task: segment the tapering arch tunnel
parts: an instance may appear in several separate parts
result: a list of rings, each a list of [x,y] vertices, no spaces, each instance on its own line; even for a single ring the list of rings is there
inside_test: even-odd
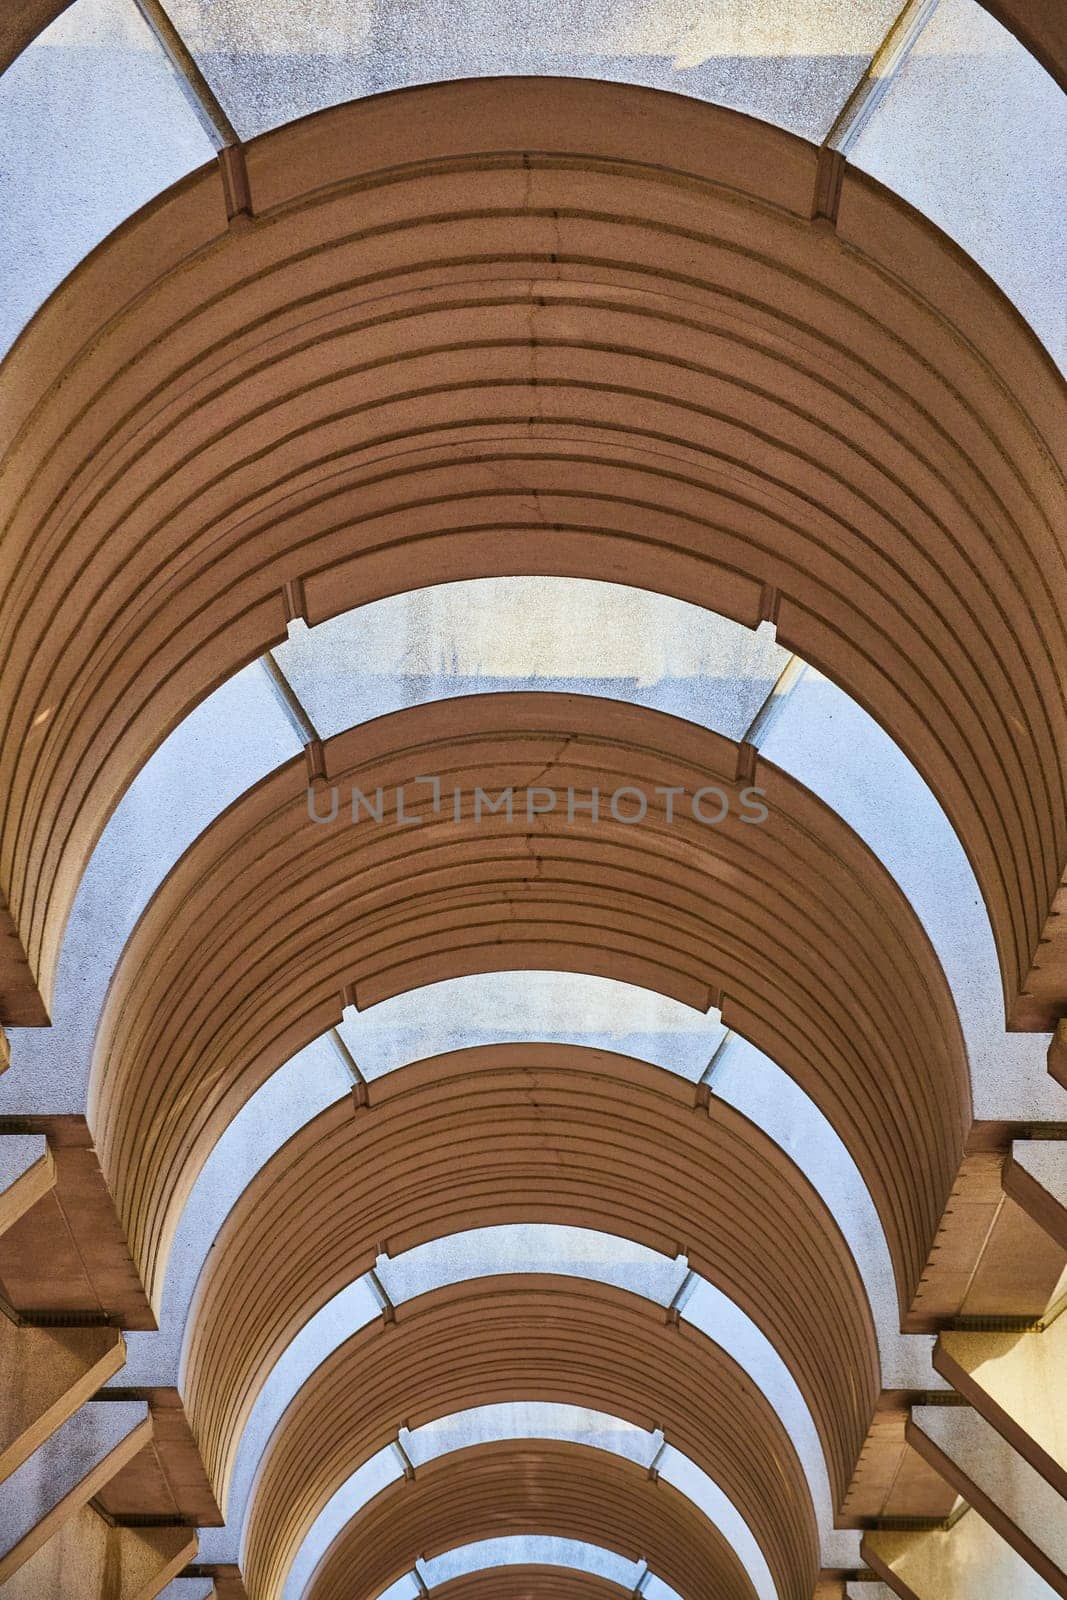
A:
[[[232,1472],[218,1494],[227,1526],[201,1535],[205,1560],[252,1562],[264,1578],[285,1579],[285,1595],[299,1594],[314,1562],[343,1521],[414,1461],[453,1447],[457,1427],[440,1416],[411,1431],[395,1417],[392,1437],[324,1497],[319,1484],[283,1528],[272,1528],[263,1517],[264,1497],[304,1432],[302,1420],[333,1373],[357,1351],[383,1354],[374,1330],[385,1328],[401,1355],[407,1328],[438,1326],[449,1305],[459,1314],[503,1303],[534,1313],[530,1328],[515,1327],[515,1339],[538,1342],[538,1294],[550,1290],[550,1303],[604,1309],[603,1295],[636,1317],[631,1332],[643,1327],[672,1365],[680,1336],[690,1364],[719,1363],[738,1374],[757,1411],[773,1419],[773,1437],[789,1440],[785,1463],[777,1468],[800,1492],[785,1521],[795,1530],[807,1527],[813,1514],[823,1565],[856,1564],[859,1536],[835,1531],[832,1467],[803,1392],[771,1340],[729,1295],[696,1272],[684,1255],[673,1259],[635,1240],[583,1226],[536,1221],[498,1224],[439,1235],[394,1256],[379,1254],[372,1268],[347,1283],[297,1330],[266,1377],[256,1377]],[[723,1485],[745,1481],[750,1441],[738,1436],[731,1463],[719,1474],[706,1442],[687,1454],[688,1434],[677,1439],[634,1421],[619,1422],[654,1465],[730,1529],[761,1589],[774,1585],[753,1528],[764,1526],[764,1512],[730,1498]],[[469,1420],[505,1412],[505,1434],[528,1432],[533,1412],[559,1411],[561,1401],[503,1400],[462,1412]],[[575,1381],[606,1397],[611,1388],[611,1371],[591,1345]],[[624,1387],[610,1403],[627,1418],[634,1417],[634,1389]],[[583,1437],[578,1407],[567,1405],[576,1420],[555,1427],[560,1436]],[[375,1427],[372,1394],[365,1414],[354,1395],[356,1424]],[[469,1440],[498,1435],[467,1423],[459,1428]],[[932,1477],[926,1485],[936,1503],[945,1496]],[[141,1370],[130,1381],[151,1384],[151,1375]],[[651,1371],[640,1359],[628,1372]],[[342,1465],[335,1453],[330,1472]]]
[[[272,1070],[336,1019],[342,989],[364,1004],[435,978],[523,965],[582,970],[632,980],[705,1010],[724,995],[724,1019],[794,1074],[849,1146],[882,1214],[905,1311],[958,1166],[968,1114],[967,1073],[958,1024],[943,975],[904,898],[867,850],[830,812],[779,772],[767,777],[769,814],[763,825],[746,825],[737,806],[739,746],[661,714],[617,703],[607,704],[547,695],[473,697],[379,719],[325,745],[328,778],[371,794],[429,771],[465,792],[460,823],[435,815],[428,791],[418,829],[371,817],[321,827],[309,819],[305,765],[295,761],[267,778],[221,818],[176,868],[135,931],[112,984],[98,1043],[90,1117],[135,1255],[157,1295],[169,1237],[195,1174],[225,1123]],[[588,797],[590,785],[639,784],[650,800],[643,824],[545,817],[471,817],[473,787],[522,790],[550,770],[555,787]],[[731,800],[724,823],[714,828],[657,809],[656,786],[696,794],[712,777]],[[221,878],[242,885],[230,908],[220,910]],[[859,1063],[869,1058],[886,1064],[875,1078]]]
[[[395,1324],[374,1323],[356,1334],[320,1367],[289,1408],[265,1452],[244,1541],[243,1571],[252,1596],[280,1595],[292,1557],[322,1509],[357,1466],[396,1437],[396,1417],[403,1415],[408,1431],[452,1414],[514,1402],[573,1407],[613,1416],[661,1435],[725,1493],[749,1526],[769,1565],[775,1594],[809,1595],[820,1566],[817,1531],[803,1469],[780,1418],[742,1369],[714,1343],[666,1320],[661,1309],[628,1293],[601,1285],[538,1276],[472,1281],[417,1298],[399,1309]]]
[[[298,1595],[339,1532],[366,1514],[382,1491],[403,1477],[415,1476],[429,1463],[462,1451],[506,1441],[522,1445],[539,1441],[559,1441],[588,1450],[604,1452],[646,1470],[650,1479],[680,1492],[733,1551],[759,1600],[777,1600],[781,1591],[757,1537],[732,1498],[689,1457],[669,1443],[662,1429],[646,1430],[608,1412],[569,1404],[507,1401],[444,1415],[416,1429],[402,1428],[397,1439],[364,1461],[335,1495],[299,1548],[285,1578],[255,1586],[257,1594]],[[477,1565],[505,1564],[519,1556],[547,1555],[553,1543],[568,1548],[573,1542],[542,1535],[476,1541],[473,1548],[416,1563],[416,1574],[428,1583]],[[401,1472],[389,1455],[405,1461]],[[348,1498],[343,1510],[339,1504],[342,1494]],[[810,1586],[806,1575],[800,1586]],[[786,1579],[787,1592],[794,1580]]]
[[[630,1238],[669,1258],[684,1252],[693,1268],[737,1303],[781,1353],[815,1416],[837,1494],[849,1483],[879,1387],[877,1347],[868,1302],[852,1256],[823,1203],[780,1149],[726,1104],[694,1119],[692,1090],[641,1063],[578,1052],[488,1050],[413,1066],[382,1081],[376,1105],[354,1114],[351,1102],[332,1105],[277,1154],[245,1192],[227,1220],[200,1283],[188,1326],[182,1388],[204,1457],[220,1483],[229,1475],[242,1425],[267,1370],[304,1322],[337,1291],[373,1266],[381,1247],[398,1255],[443,1233],[511,1223],[573,1224]],[[779,1223],[789,1216],[791,1248],[784,1248]]]
[[[8,754],[17,761],[1,857],[11,913],[46,999],[73,880],[122,789],[152,746],[219,678],[282,636],[287,609],[314,621],[361,600],[439,578],[535,571],[612,576],[711,604],[750,624],[774,616],[780,636],[871,708],[929,779],[965,844],[991,912],[1010,1014],[1025,1027],[1058,1015],[1053,904],[1064,860],[1061,550],[1054,528],[1061,391],[1037,343],[998,294],[928,224],[862,175],[847,172],[836,233],[812,225],[816,153],[789,135],[716,108],[619,86],[530,80],[446,85],[335,109],[253,142],[246,151],[258,221],[225,233],[215,173],[200,173],[130,223],[52,299],[8,359],[4,481],[13,508],[9,548],[21,558],[5,614]],[[77,659],[26,655],[36,616],[89,642]],[[686,271],[664,273],[662,239],[683,251]],[[501,151],[544,148],[533,168]],[[108,329],[87,344],[64,330]],[[100,729],[91,751],[78,730]]]
[[[0,1418],[0,1582],[28,1600],[75,1571],[96,1600],[119,1571],[141,1600],[282,1600],[609,1600],[842,1600],[877,1576],[907,1600],[957,1600],[959,1570],[979,1567],[994,1599],[1067,1594],[1067,1540],[1055,1526],[1065,1470],[1033,1374],[1058,1369],[1067,1248],[1057,1084],[1067,1081],[1067,726],[1063,462],[1067,423],[1048,315],[1001,245],[914,176],[895,194],[846,157],[907,53],[943,49],[972,0],[903,8],[820,130],[826,89],[763,122],[715,103],[716,65],[665,95],[658,45],[628,83],[507,76],[410,85],[442,70],[436,45],[395,93],[338,105],[286,125],[265,78],[259,127],[233,126],[181,0],[137,4],[224,149],[102,240],[34,316],[0,366],[0,491],[6,504],[0,627],[0,1022],[17,1026],[0,1114],[0,1348],[20,1382]],[[412,608],[414,594],[513,584],[643,594],[642,626],[698,613],[745,638],[746,681],[725,712],[637,683],[615,699],[572,651],[562,672],[455,698],[460,671],[316,728],[294,688],[301,640],[359,608]],[[440,1000],[470,983],[490,1007],[505,976],[542,974],[567,1016],[556,1033],[500,1012],[464,1032]],[[685,1052],[619,1026],[606,1045],[585,1010],[593,985],[699,1019]],[[105,907],[139,806],[148,833],[170,761],[200,744],[189,816],[132,851],[130,890]],[[1048,64],[1056,42],[1012,3],[1009,23]],[[828,690],[783,721],[780,704],[803,672]],[[154,144],[130,192],[164,170]],[[241,729],[274,694],[270,729]],[[381,1070],[359,1063],[378,1028]]]
[[[417,1555],[430,1556],[465,1542],[511,1534],[539,1534],[559,1538],[583,1538],[634,1559],[644,1559],[653,1571],[687,1600],[754,1600],[755,1592],[736,1555],[695,1506],[673,1487],[651,1479],[647,1471],[631,1462],[566,1441],[499,1442],[461,1450],[428,1463],[413,1481],[393,1485],[337,1538],[308,1585],[309,1600],[332,1600],[343,1595],[371,1599],[413,1567]]]

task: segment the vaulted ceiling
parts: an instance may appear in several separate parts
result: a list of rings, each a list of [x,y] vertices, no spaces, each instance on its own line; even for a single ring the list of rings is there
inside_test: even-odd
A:
[[[0,373],[0,752],[0,1357],[11,1379],[0,1409],[0,1582],[15,1600],[416,1600],[596,1600],[641,1593],[653,1600],[962,1600],[962,1595],[1067,1595],[1061,1298],[1067,1283],[1067,937],[1061,925],[1067,854],[1067,408],[1042,315],[982,258],[902,179],[898,192],[852,158],[923,46],[933,7],[880,17],[818,139],[692,88],[667,94],[634,44],[668,27],[655,9],[595,35],[625,81],[504,71],[353,97],[286,121],[271,112],[287,73],[321,72],[348,48],[315,16],[298,66],[271,55],[269,16],[250,56],[203,44],[250,19],[145,2],[146,39],[219,150],[121,219],[67,276],[48,261]],[[0,51],[70,96],[118,0],[75,0],[66,45],[33,40],[64,7],[13,5],[0,24]],[[1012,73],[1063,72],[1067,38],[1052,6],[994,5]],[[385,8],[372,48],[399,49]],[[750,17],[749,56],[776,58]]]

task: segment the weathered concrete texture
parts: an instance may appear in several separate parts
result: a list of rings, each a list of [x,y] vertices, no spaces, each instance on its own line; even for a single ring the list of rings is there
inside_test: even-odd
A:
[[[968,1509],[947,1531],[913,1532],[871,1531],[863,1538],[862,1553],[867,1563],[885,1578],[888,1586],[900,1600],[972,1600],[979,1596],[1007,1600],[1050,1600],[1061,1591],[1054,1588],[1028,1566],[974,1509]]]
[[[1036,1220],[1063,1249],[1067,1252],[1067,1140],[1014,1140],[1004,1173],[1004,1190]]]
[[[1045,1330],[1021,1333],[944,1331],[938,1338],[934,1362],[945,1377],[1061,1495],[1067,1499],[1067,1403],[1063,1376],[1067,1369],[1067,1317],[1061,1314]]]
[[[3,1585],[5,1600],[65,1600],[76,1595],[79,1600],[154,1600],[197,1552],[196,1530],[179,1526],[135,1527],[112,1524],[87,1504]],[[199,1600],[205,1591],[203,1584],[188,1594],[188,1600]]]
[[[0,79],[0,143],[5,155],[0,171],[0,267],[5,291],[0,303],[0,355],[7,349],[34,311],[79,261],[132,212],[215,154],[160,49],[134,5],[117,0],[81,0],[47,29]]]
[[[1063,263],[1067,256],[1067,211],[1061,201],[1067,186],[1067,98],[1034,59],[976,0],[942,0],[848,158],[919,208],[949,234],[999,283],[1062,366],[1067,366],[1067,318],[1063,290]]]
[[[0,1487],[0,1579],[6,1581],[30,1560],[143,1446],[152,1435],[146,1407],[141,1401],[85,1405],[58,1428]]]
[[[414,10],[398,2],[372,5],[368,0],[322,0],[312,9],[266,0],[170,0],[169,9],[243,138],[340,101],[415,84],[455,78],[522,74],[595,78],[661,88],[726,105],[781,125],[817,142],[825,134],[897,12],[894,0],[854,0],[846,9],[826,0],[795,0],[787,9],[773,0],[722,0],[712,8],[687,0],[574,0],[564,8],[542,0],[530,4],[435,0]]]
[[[1067,1521],[1061,1496],[1015,1449],[969,1406],[914,1407],[908,1436],[914,1446],[1042,1578],[1062,1594],[1067,1593]]]
[[[4,1375],[0,1396],[0,1481],[8,1477],[69,1417],[121,1368],[126,1354],[121,1332],[110,1328],[21,1328],[0,1316],[0,1371]]]
[[[326,739],[359,723],[408,706],[460,695],[509,690],[543,690],[597,695],[645,705],[683,717],[735,739],[743,738],[790,658],[767,625],[752,630],[704,608],[649,591],[590,580],[518,576],[442,584],[383,599],[310,628],[298,623],[273,654],[321,737]]]
[[[54,1163],[45,1138],[41,1135],[10,1135],[0,1135],[0,1234],[11,1227],[53,1187],[55,1178]]]

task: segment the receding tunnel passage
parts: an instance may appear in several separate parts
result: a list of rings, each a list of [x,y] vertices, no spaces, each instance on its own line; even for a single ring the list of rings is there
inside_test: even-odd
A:
[[[183,1385],[201,1444],[219,1478],[227,1476],[240,1424],[264,1371],[305,1320],[335,1292],[371,1266],[384,1243],[394,1256],[442,1233],[514,1222],[573,1223],[630,1238],[669,1257],[685,1252],[694,1270],[724,1290],[780,1350],[815,1416],[838,1489],[852,1473],[877,1372],[877,1352],[868,1304],[853,1260],[829,1213],[780,1149],[731,1108],[714,1102],[696,1117],[691,1088],[641,1063],[560,1049],[550,1054],[528,1047],[521,1051],[479,1052],[482,1060],[443,1057],[385,1078],[372,1106],[355,1111],[343,1101],[330,1108],[278,1153],[233,1209],[203,1276],[190,1320]],[[785,1249],[779,1228],[787,1216],[793,1248]]]
[[[747,826],[736,809],[716,828],[654,809],[656,786],[698,790],[712,778],[734,795],[753,775],[737,779],[738,745],[645,709],[593,701],[546,695],[459,700],[383,718],[325,745],[329,780],[352,779],[365,793],[429,771],[470,791],[474,779],[493,790],[524,788],[551,770],[555,787],[588,797],[589,784],[640,783],[652,798],[643,826],[546,815],[529,831],[523,816],[482,818],[437,818],[425,793],[426,825],[315,826],[307,817],[305,766],[293,762],[252,790],[185,856],[136,930],[115,977],[98,1042],[90,1116],[135,1252],[158,1288],[167,1242],[188,1186],[225,1122],[286,1056],[335,1020],[346,984],[362,1006],[421,983],[507,965],[572,969],[636,982],[703,1010],[722,1001],[724,1020],[795,1075],[848,1145],[877,1203],[893,1253],[902,1305],[909,1299],[950,1189],[964,1135],[968,1089],[959,1028],[945,980],[909,906],[866,848],[820,804],[779,772],[767,774],[768,820]],[[220,912],[217,884],[236,877],[242,886],[228,921]]]
[[[0,282],[0,1370],[0,1584],[6,1600],[986,1600],[1067,1598],[1065,1359],[1067,993],[1067,655],[1062,158],[1067,102],[1052,79],[1065,42],[1042,0],[626,5],[215,4],[191,0],[42,0],[0,23]]]
[[[395,1436],[394,1418],[402,1412],[411,1431],[455,1411],[529,1400],[616,1414],[639,1429],[654,1430],[722,1490],[751,1530],[782,1596],[809,1592],[819,1565],[815,1524],[800,1462],[774,1410],[721,1348],[666,1324],[661,1308],[609,1287],[538,1276],[481,1280],[421,1297],[405,1306],[394,1327],[376,1322],[353,1337],[319,1368],[285,1415],[264,1457],[244,1547],[247,1582],[264,1593],[277,1593],[288,1562],[317,1515],[352,1470]]]
[[[308,1600],[340,1600],[341,1595],[373,1600],[385,1587],[411,1569],[417,1556],[430,1557],[466,1541],[509,1534],[538,1534],[566,1538],[583,1537],[633,1559],[645,1559],[652,1570],[687,1600],[755,1600],[755,1591],[736,1555],[693,1503],[672,1486],[654,1480],[637,1464],[565,1441],[503,1441],[459,1451],[427,1463],[414,1479],[391,1486],[333,1542],[307,1587]]]

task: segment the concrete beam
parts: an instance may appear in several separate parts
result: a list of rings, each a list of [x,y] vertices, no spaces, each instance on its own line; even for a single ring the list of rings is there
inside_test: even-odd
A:
[[[0,1582],[6,1583],[152,1439],[147,1406],[142,1402],[85,1405],[69,1419],[0,1486]]]
[[[1067,1316],[1061,1316],[1044,1330],[1024,1333],[980,1333],[942,1332],[934,1350],[934,1367],[1060,1496],[1067,1498],[1067,1397],[1064,1393],[1063,1374],[1067,1369]]]
[[[40,1199],[55,1185],[55,1172],[53,1158],[43,1135],[0,1135],[0,1235],[10,1228]]]
[[[1003,1170],[1003,1185],[1005,1192],[1033,1218],[1063,1249],[1067,1252],[1067,1140],[1014,1140]]]
[[[899,1600],[994,1600],[1048,1600],[1057,1593],[1019,1556],[973,1508],[969,1508],[951,1526],[941,1529],[910,1531],[875,1530],[866,1534],[861,1548],[863,1559]]]
[[[0,1317],[0,1370],[5,1375],[0,1397],[0,1484],[9,1477],[124,1364],[126,1347],[120,1330],[106,1327],[54,1328],[19,1327]]]
[[[915,1406],[908,1430],[909,1442],[1058,1595],[1067,1597],[1067,1522],[1063,1500],[1041,1475],[970,1407]]]
[[[4,1586],[4,1600],[42,1600],[43,1596],[77,1595],[79,1600],[152,1600],[169,1590],[176,1575],[197,1551],[196,1529],[176,1525],[136,1527],[113,1524],[89,1505],[83,1505]],[[188,1600],[201,1600],[195,1589],[188,1591]]]

